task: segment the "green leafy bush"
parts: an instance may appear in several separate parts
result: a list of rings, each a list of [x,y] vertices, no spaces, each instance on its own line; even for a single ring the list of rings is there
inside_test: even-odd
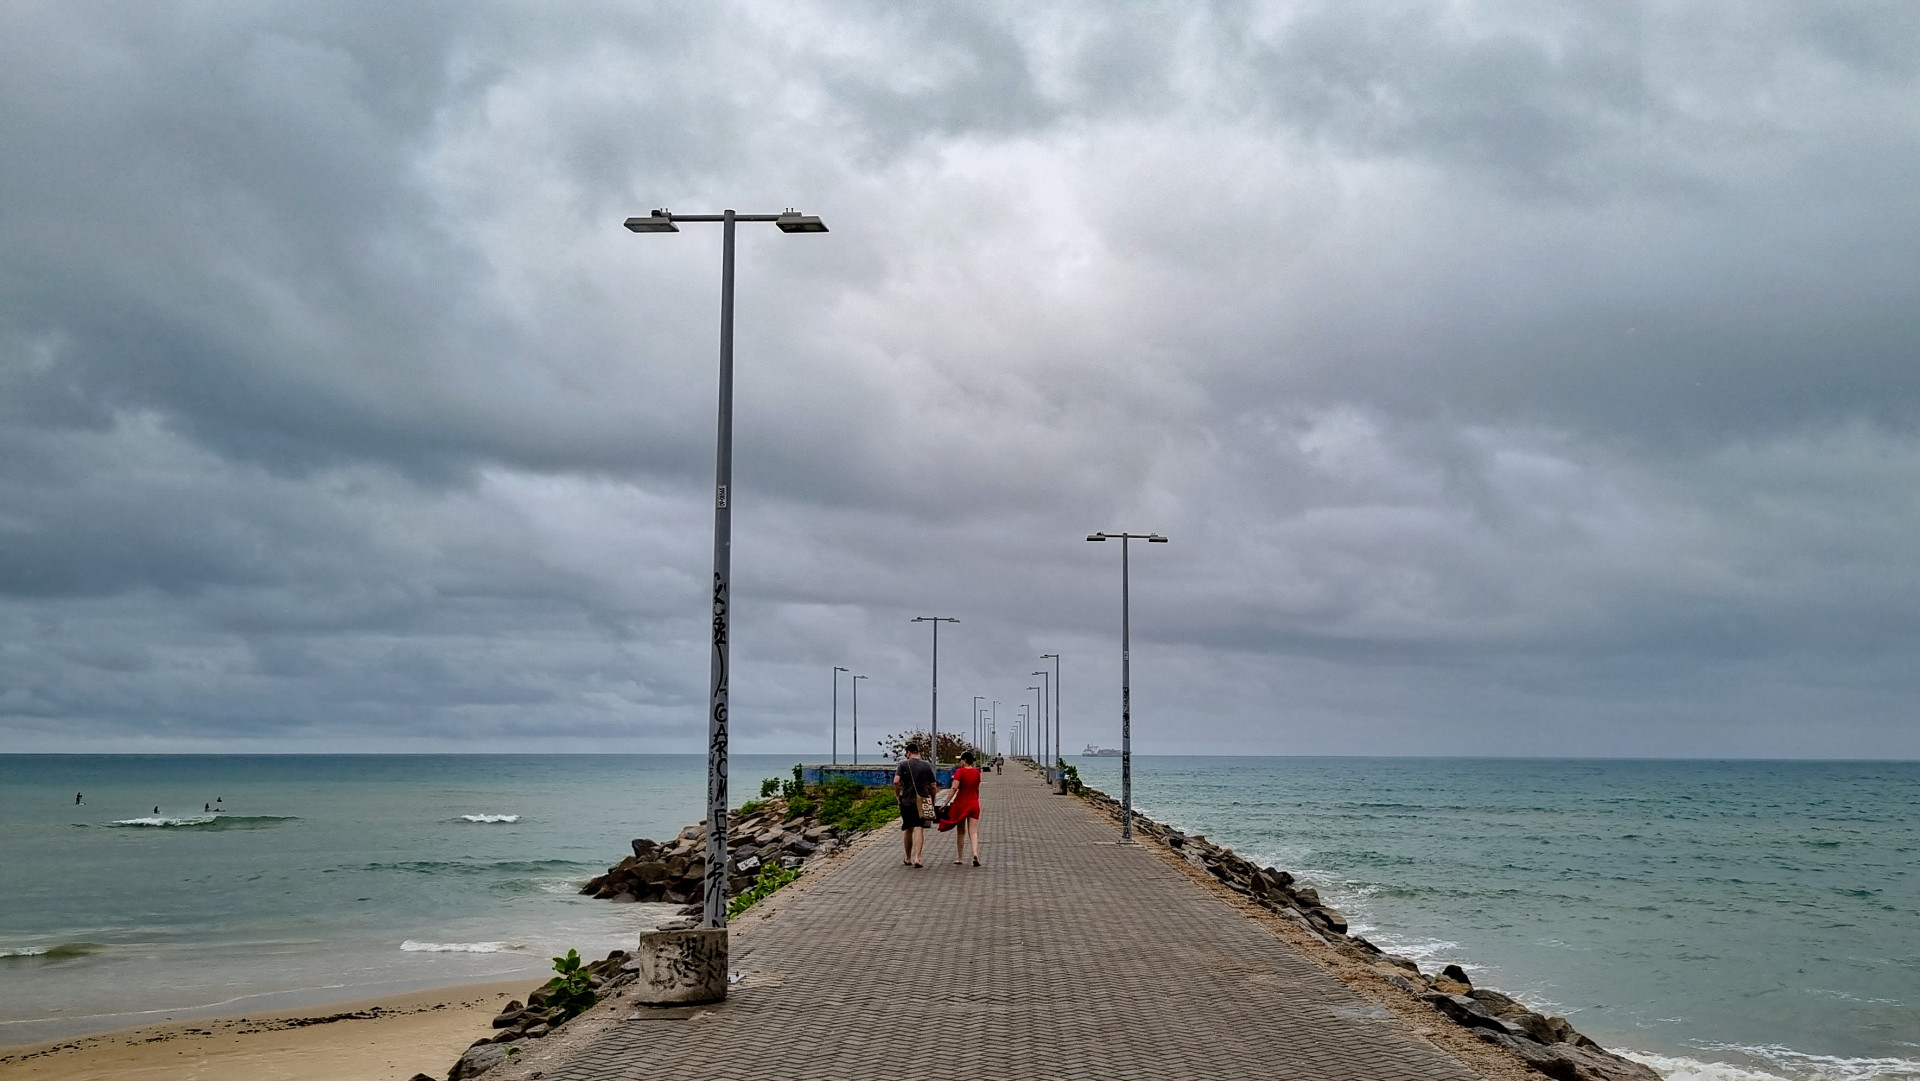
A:
[[[899,813],[897,800],[890,790],[878,790],[852,806],[841,816],[829,823],[843,828],[858,830],[869,830],[884,825],[898,817]]]
[[[765,800],[751,800],[742,804],[736,812],[739,816],[744,817],[757,813],[764,809],[766,805]]]
[[[584,1011],[597,1001],[597,995],[591,985],[589,973],[584,970],[576,949],[570,949],[566,955],[553,958],[554,970],[559,974],[545,985],[547,1006],[562,1011],[561,1016],[548,1022],[557,1024]]]
[[[819,787],[819,816],[825,822],[836,823],[864,797],[866,789],[856,781],[845,777],[835,777]]]
[[[759,791],[759,796],[763,799],[773,796],[780,788],[781,782],[779,778],[767,778],[762,781]]]
[[[757,902],[800,877],[801,872],[797,870],[784,870],[776,861],[762,865],[760,874],[754,885],[730,901],[728,912],[729,918],[736,917]]]
[[[1069,793],[1077,796],[1083,794],[1085,787],[1079,775],[1077,766],[1064,763],[1066,762],[1062,758],[1059,763]]]
[[[800,794],[792,797],[788,800],[786,820],[792,820],[806,817],[812,814],[816,806],[816,801],[806,794]]]

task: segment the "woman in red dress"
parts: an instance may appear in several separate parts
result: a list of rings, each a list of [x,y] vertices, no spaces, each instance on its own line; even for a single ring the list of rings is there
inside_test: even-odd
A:
[[[952,797],[938,826],[941,831],[956,830],[956,852],[955,865],[961,865],[970,841],[973,867],[981,866],[979,855],[979,829],[980,807],[978,798],[981,772],[974,764],[976,756],[969,750],[961,755],[961,764],[954,769],[952,776]]]

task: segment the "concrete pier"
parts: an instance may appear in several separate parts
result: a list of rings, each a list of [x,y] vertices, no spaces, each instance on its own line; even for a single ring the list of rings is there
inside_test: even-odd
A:
[[[555,1081],[634,1079],[887,1079],[924,1075],[1009,1079],[1318,1079],[1337,1081],[1469,1081],[1476,1075],[1151,851],[1115,845],[1116,826],[1080,801],[1048,792],[1036,773],[1012,768],[983,782],[984,868],[955,867],[951,834],[931,834],[925,870],[903,867],[896,835],[828,867],[809,891],[735,941],[730,962],[740,979],[722,1004],[620,1022],[547,1077]]]

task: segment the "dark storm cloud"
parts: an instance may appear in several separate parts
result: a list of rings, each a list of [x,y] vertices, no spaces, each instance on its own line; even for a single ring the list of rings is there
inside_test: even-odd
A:
[[[1920,753],[1906,715],[1920,578],[1907,551],[1920,521],[1920,265],[1918,18],[1902,6],[1577,5],[1461,4],[472,6],[75,4],[10,8],[0,56],[0,703],[11,747],[674,747],[699,745],[718,235],[631,236],[617,222],[644,209],[807,208],[835,229],[819,238],[741,230],[736,699],[742,747],[818,747],[831,664],[867,670],[862,723],[882,732],[922,716],[926,641],[906,617],[938,611],[966,619],[942,644],[943,686],[1016,702],[1040,651],[1069,655],[1069,741],[1111,741],[1115,552],[1080,540],[1090,528],[1160,528],[1176,543],[1136,553],[1136,695],[1148,749],[1494,753]]]

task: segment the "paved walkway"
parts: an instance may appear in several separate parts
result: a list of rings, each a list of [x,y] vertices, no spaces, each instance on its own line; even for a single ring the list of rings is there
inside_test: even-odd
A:
[[[1385,1010],[1363,1000],[1285,943],[1143,848],[1115,846],[1117,827],[1077,800],[1048,793],[1033,773],[1011,767],[983,783],[984,868],[953,867],[951,835],[930,838],[926,870],[903,868],[896,839],[861,852],[736,946],[732,966],[747,976],[723,1005],[621,1023],[549,1078],[562,1081],[615,1079],[943,1079],[1316,1079],[1472,1081],[1472,1072],[1413,1036]]]

